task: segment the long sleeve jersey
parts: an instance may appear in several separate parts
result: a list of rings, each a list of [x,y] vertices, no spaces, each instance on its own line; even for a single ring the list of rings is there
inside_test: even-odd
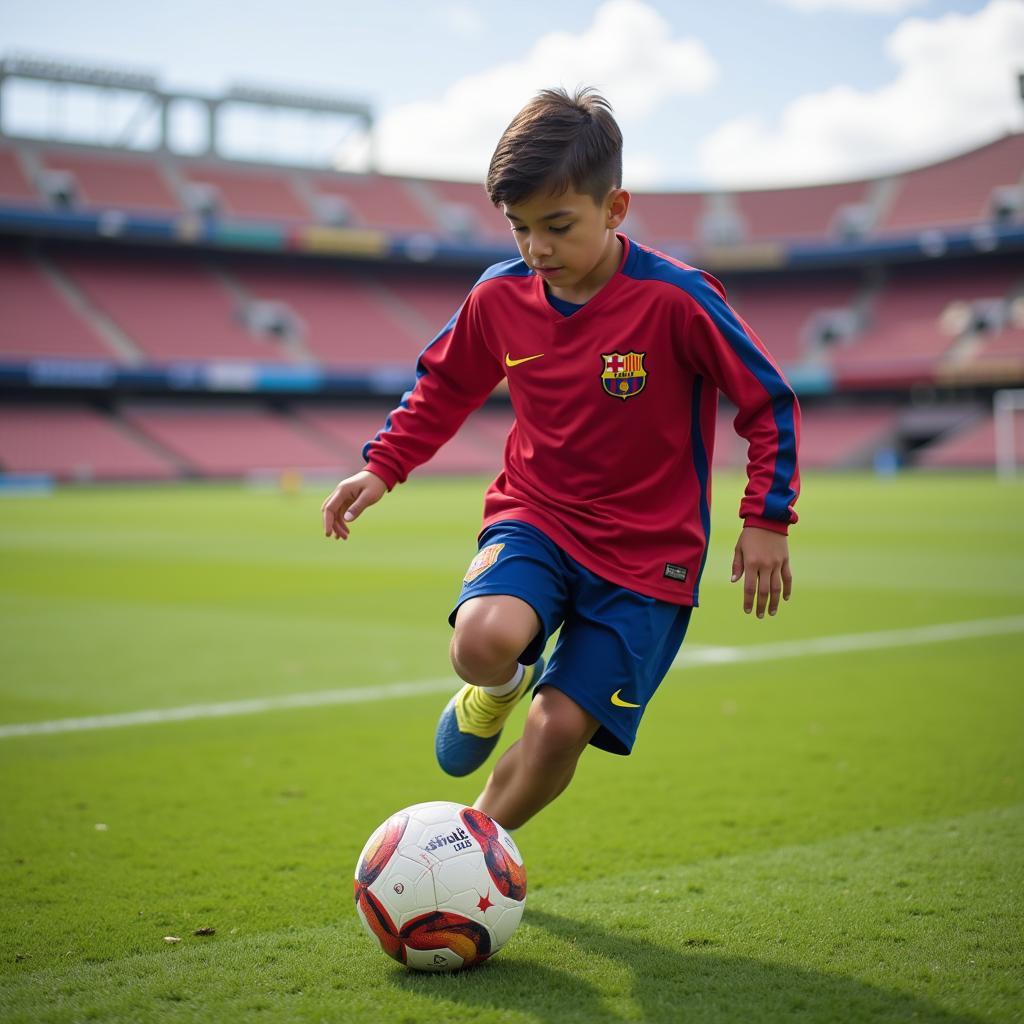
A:
[[[480,278],[456,314],[418,357],[416,382],[363,453],[368,468],[391,488],[429,459],[506,376],[515,420],[505,446],[503,469],[485,493],[483,528],[502,520],[521,520],[541,530],[579,563],[610,582],[677,605],[696,605],[709,542],[712,463],[718,396],[721,390],[737,407],[734,429],[748,441],[748,483],[738,511],[746,524],[783,533],[797,520],[799,409],[795,395],[759,339],[726,302],[724,289],[714,277],[621,236],[624,256],[616,273],[592,299],[568,317],[549,303],[543,281],[521,258],[493,265]]]

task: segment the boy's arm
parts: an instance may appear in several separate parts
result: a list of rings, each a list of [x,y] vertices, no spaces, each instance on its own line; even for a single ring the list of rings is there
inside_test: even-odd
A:
[[[455,432],[473,410],[481,406],[503,375],[501,364],[488,349],[478,325],[478,316],[472,292],[462,307],[418,357],[415,383],[388,417],[380,432],[362,448],[368,468],[341,481],[321,507],[325,536],[348,539],[349,524],[418,466],[427,461]]]
[[[475,289],[458,312],[420,355],[417,362],[415,383],[391,412],[381,430],[364,447],[362,453],[369,471],[381,479],[389,490],[406,479],[411,471],[429,460],[445,442],[452,437],[470,413],[481,406],[504,375],[502,363],[488,348],[480,320],[478,297]]]
[[[800,409],[794,392],[756,335],[726,302],[722,288],[710,275],[703,275],[686,331],[688,354],[699,371],[707,375],[739,409],[733,426],[748,442],[747,485],[738,513],[745,523],[734,552],[732,582],[744,578],[744,610],[749,613],[756,607],[758,617],[777,612],[780,597],[789,601],[792,585],[787,536],[789,524],[798,521],[794,506],[800,489],[797,456],[800,427]]]

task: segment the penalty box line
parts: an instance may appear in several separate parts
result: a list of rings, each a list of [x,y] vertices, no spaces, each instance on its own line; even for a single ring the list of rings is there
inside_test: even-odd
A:
[[[282,710],[362,703],[449,692],[454,689],[453,677],[223,702],[16,724],[0,725],[0,739],[77,732],[204,719],[232,717]],[[691,645],[682,647],[674,667],[683,669],[764,661],[778,659],[867,651],[1017,633],[1024,634],[1024,615],[940,624],[895,630],[839,635],[734,647]]]

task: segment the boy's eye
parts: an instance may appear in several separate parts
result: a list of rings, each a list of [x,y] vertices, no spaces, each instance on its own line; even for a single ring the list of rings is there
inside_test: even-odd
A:
[[[550,230],[554,233],[559,234],[564,234],[570,229],[571,225],[566,225],[562,226],[551,226]]]
[[[526,230],[526,226],[520,226],[512,225],[511,228],[514,233],[520,233]]]

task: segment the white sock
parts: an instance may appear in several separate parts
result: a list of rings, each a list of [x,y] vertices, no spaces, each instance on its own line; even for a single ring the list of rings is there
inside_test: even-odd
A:
[[[507,683],[489,687],[481,687],[482,690],[493,697],[501,697],[513,692],[522,680],[525,671],[523,664],[517,664],[516,670],[511,678]]]

